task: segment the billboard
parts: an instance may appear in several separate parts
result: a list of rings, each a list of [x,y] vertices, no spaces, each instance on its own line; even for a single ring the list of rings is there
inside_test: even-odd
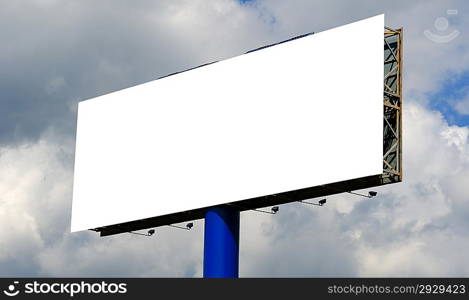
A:
[[[71,231],[94,229],[105,235],[169,224],[203,217],[204,208],[235,202],[241,210],[294,201],[322,194],[332,194],[356,188],[378,185],[383,171],[383,38],[384,14],[323,32],[308,35],[225,60],[206,65],[79,103],[78,112]]]

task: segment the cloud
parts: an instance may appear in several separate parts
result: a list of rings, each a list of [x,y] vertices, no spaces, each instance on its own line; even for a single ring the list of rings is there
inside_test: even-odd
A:
[[[36,144],[27,143],[17,147],[0,147],[0,212],[1,226],[0,237],[5,246],[0,248],[0,260],[3,272],[7,274],[38,274],[37,261],[33,258],[44,249],[50,242],[62,238],[63,228],[68,227],[70,205],[69,201],[71,188],[70,181],[72,177],[70,161],[72,157],[70,150],[70,140],[65,144],[51,144],[44,139],[40,139]]]
[[[167,276],[193,276],[200,270],[201,234],[203,226],[197,226],[190,232],[169,228],[158,229],[155,238],[145,238],[140,236],[122,235],[117,237],[99,238],[96,233],[90,232],[70,233],[71,192],[73,177],[73,139],[67,138],[59,138],[56,133],[49,131],[36,142],[14,147],[0,147],[0,154],[0,228],[0,237],[4,246],[0,248],[0,276],[117,276],[126,274],[130,276],[153,276],[158,273]]]
[[[9,30],[2,30],[0,100],[0,238],[6,247],[0,247],[0,276],[202,276],[203,220],[197,221],[193,230],[184,231],[166,227],[159,228],[155,237],[148,238],[126,234],[102,239],[92,232],[69,233],[73,164],[76,105],[78,101],[154,79],[160,76],[210,61],[229,57],[268,43],[276,42],[304,32],[319,31],[384,12],[389,26],[405,26],[404,183],[377,188],[379,196],[370,200],[348,195],[329,196],[327,205],[319,208],[294,203],[282,206],[278,215],[270,216],[248,212],[242,214],[240,275],[245,276],[468,276],[469,261],[460,250],[469,247],[465,229],[468,225],[469,205],[466,200],[469,173],[468,126],[449,126],[441,112],[429,109],[429,94],[441,89],[445,80],[468,71],[468,20],[462,16],[469,6],[465,1],[396,1],[389,3],[362,0],[351,3],[347,1],[250,1],[241,5],[235,1],[142,1],[130,4],[124,1],[77,2],[31,1],[27,11],[16,2],[7,1],[0,3],[0,26]],[[459,9],[459,16],[449,18],[451,25],[462,33],[451,43],[439,44],[427,39],[423,32],[450,8]],[[456,106],[460,113],[466,113],[466,100],[462,99]]]
[[[463,115],[469,115],[469,92],[464,98],[456,102],[454,106],[455,108],[458,112],[459,113]]]
[[[469,206],[466,201],[464,184],[469,175],[469,148],[467,143],[469,132],[467,127],[448,126],[440,114],[426,109],[420,105],[410,103],[406,105],[404,147],[405,181],[399,184],[377,188],[379,196],[371,200],[348,195],[330,196],[327,206],[318,208],[295,203],[282,206],[279,214],[271,216],[250,212],[243,213],[241,224],[241,252],[240,271],[242,276],[440,276],[465,276],[469,269],[469,261],[460,255],[444,256],[454,248],[467,245],[465,229],[468,224]],[[127,234],[103,238],[92,232],[69,233],[72,169],[70,162],[73,152],[73,140],[63,140],[50,133],[35,143],[13,148],[1,148],[0,163],[3,167],[0,176],[0,190],[2,195],[0,224],[2,240],[8,245],[0,251],[1,274],[65,276],[152,276],[181,277],[202,275],[203,233],[203,220],[197,221],[194,229],[189,232],[166,227],[158,228],[156,237],[148,238]]]
[[[469,129],[465,127],[449,126],[438,112],[431,111],[416,103],[408,103],[405,110],[404,153],[404,182],[397,184],[373,189],[379,192],[377,198],[367,199],[346,194],[330,197],[326,206],[318,208],[295,203],[282,206],[279,215],[273,218],[255,215],[246,224],[241,246],[246,252],[241,260],[241,269],[245,276],[466,276],[469,272],[469,261],[460,255],[449,255],[455,248],[468,244],[464,229],[469,225],[466,217],[469,213],[464,186],[469,174],[469,150],[468,141]]]
[[[256,17],[256,13],[232,1],[182,1],[141,1],[130,6],[124,1],[101,1],[97,3],[91,1],[73,2],[61,4],[55,1],[31,1],[26,11],[21,4],[9,1],[0,3],[0,27],[9,29],[3,31],[0,52],[0,75],[3,79],[0,83],[2,94],[0,98],[0,145],[37,140],[44,131],[51,127],[71,136],[75,130],[75,112],[72,108],[79,101],[152,80],[162,76],[208,62],[235,55],[263,44],[268,26]]]
[[[394,276],[398,274],[405,276],[466,276],[469,271],[469,260],[452,259],[443,253],[452,253],[454,244],[466,245],[466,238],[458,226],[467,226],[464,215],[469,214],[468,207],[465,203],[464,188],[454,189],[455,185],[464,185],[469,173],[469,152],[468,139],[469,129],[465,127],[449,126],[438,112],[428,110],[416,104],[408,104],[405,114],[404,159],[404,182],[396,186],[383,187],[381,192],[382,196],[373,214],[367,217],[367,222],[374,219],[374,227],[361,233],[371,232],[385,238],[378,239],[368,236],[371,242],[367,241],[360,246],[361,259],[365,262],[361,267],[360,275],[373,276]]]
[[[404,26],[404,52],[405,92],[420,94],[438,90],[449,75],[459,74],[467,69],[469,57],[467,50],[469,46],[468,31],[463,29],[469,28],[468,20],[463,16],[469,5],[463,1],[407,1],[401,0],[389,2],[361,0],[350,2],[340,0],[324,1],[319,0],[313,1],[296,0],[287,2],[279,0],[261,0],[257,1],[259,9],[271,15],[276,19],[275,30],[280,37],[285,38],[305,32],[325,30],[378,14],[385,13],[385,25],[396,28]],[[434,28],[435,20],[439,17],[446,17],[449,23],[449,30],[458,30],[461,34],[457,38],[448,43],[437,43],[427,38],[424,34],[424,30],[429,30],[437,35],[445,35]],[[448,9],[458,9],[459,15],[450,15],[446,14]],[[415,101],[429,101],[426,97],[420,95]],[[346,55],[346,47],[343,54]]]
[[[271,264],[263,271],[252,267],[252,274],[267,276],[273,272],[275,262],[282,260],[286,266],[280,270],[276,270],[275,274],[292,275],[302,274],[300,266],[309,266],[311,276],[328,276],[334,265],[323,268],[312,263],[331,264],[332,259],[321,259],[321,252],[332,253],[337,260],[351,255],[356,263],[348,264],[332,273],[336,275],[380,276],[462,276],[468,273],[468,262],[461,263],[461,256],[453,260],[446,255],[458,244],[466,245],[465,237],[458,228],[465,228],[464,216],[468,214],[467,207],[463,205],[466,193],[464,188],[468,173],[468,127],[449,126],[441,114],[426,107],[429,103],[428,94],[441,88],[444,80],[453,74],[460,74],[467,70],[467,40],[460,38],[446,44],[438,44],[428,39],[422,34],[425,29],[431,29],[435,19],[445,13],[447,8],[458,8],[461,13],[466,4],[460,2],[430,3],[419,1],[394,2],[390,5],[365,1],[351,4],[361,9],[355,9],[340,1],[326,5],[321,1],[287,3],[261,1],[262,5],[273,14],[284,32],[304,32],[318,24],[320,29],[331,26],[338,20],[351,19],[382,12],[386,13],[386,23],[391,26],[401,26],[405,28],[404,55],[405,87],[404,122],[404,159],[405,172],[404,183],[393,186],[379,188],[380,197],[369,202],[342,196],[335,198],[340,204],[334,221],[321,226],[317,224],[322,215],[302,218],[305,230],[300,232],[288,221],[282,224],[288,228],[280,234],[299,236],[281,246],[288,246],[289,251],[275,257],[262,257]],[[300,255],[287,256],[291,249],[309,249],[300,243],[303,236],[311,236],[311,230],[322,237],[322,228],[332,229],[331,236],[341,242],[329,244],[320,239],[316,243],[316,237],[311,237],[310,246],[317,245],[317,249],[305,251]],[[466,36],[467,24],[460,18],[449,22]],[[275,252],[280,245],[268,244],[257,254]],[[315,258],[308,258],[309,253],[319,255]],[[342,238],[348,234],[352,241]],[[296,18],[299,22],[290,22]]]
[[[406,92],[427,92],[438,89],[445,71],[457,74],[463,71],[469,60],[467,32],[463,29],[469,26],[467,18],[460,17],[468,4],[463,1],[430,2],[426,1],[396,1],[388,3],[361,0],[350,3],[346,1],[289,1],[288,5],[281,1],[251,1],[241,4],[233,0],[201,1],[141,1],[130,6],[124,1],[107,1],[98,2],[84,1],[62,4],[55,1],[31,1],[27,10],[17,2],[1,2],[0,7],[0,27],[9,29],[4,31],[0,56],[2,67],[0,71],[2,96],[0,100],[0,144],[36,140],[49,126],[68,134],[74,134],[75,107],[77,102],[154,79],[164,75],[208,62],[233,56],[263,45],[280,41],[305,32],[320,31],[381,13],[386,13],[386,23],[391,26],[405,26],[405,74],[410,80],[406,80]],[[435,19],[444,15],[448,8],[458,8],[461,12],[459,16],[449,17],[450,25],[460,31],[461,35],[452,42],[441,44],[428,40],[422,31],[432,29]]]

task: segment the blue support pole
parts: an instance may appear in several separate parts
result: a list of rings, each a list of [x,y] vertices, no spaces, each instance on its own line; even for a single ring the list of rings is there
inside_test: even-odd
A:
[[[205,215],[204,242],[204,278],[238,278],[239,274],[239,234],[240,214],[238,210],[227,207],[216,207],[208,209]]]

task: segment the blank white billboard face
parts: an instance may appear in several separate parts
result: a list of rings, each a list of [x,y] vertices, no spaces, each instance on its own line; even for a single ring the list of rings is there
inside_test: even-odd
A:
[[[226,60],[79,103],[71,231],[78,231],[179,212],[382,173],[383,125],[383,37],[384,15],[375,17]]]

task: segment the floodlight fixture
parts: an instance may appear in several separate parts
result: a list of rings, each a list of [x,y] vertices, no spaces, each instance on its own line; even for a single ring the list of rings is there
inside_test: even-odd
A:
[[[136,235],[147,236],[147,237],[151,236],[155,234],[155,230],[153,229],[149,229],[147,233],[143,233],[130,231],[128,233]]]
[[[377,192],[375,191],[370,191],[369,190],[368,195],[366,195],[354,192],[349,191],[346,193],[348,193],[364,197],[368,198],[372,198],[376,196],[377,194]]]
[[[259,209],[253,209],[245,207],[235,204],[227,204],[227,205],[240,208],[244,210],[250,210],[263,213],[270,214],[275,214],[279,211],[279,207],[277,206],[272,207],[270,211],[263,210]]]
[[[185,227],[176,225],[169,224],[168,226],[175,228],[186,230],[191,230],[191,228],[192,228],[194,224],[191,222],[189,223],[187,223]]]
[[[318,201],[318,203],[309,202],[302,200],[298,201],[301,203],[312,205],[319,206],[323,206],[327,202],[326,198],[323,199]]]

